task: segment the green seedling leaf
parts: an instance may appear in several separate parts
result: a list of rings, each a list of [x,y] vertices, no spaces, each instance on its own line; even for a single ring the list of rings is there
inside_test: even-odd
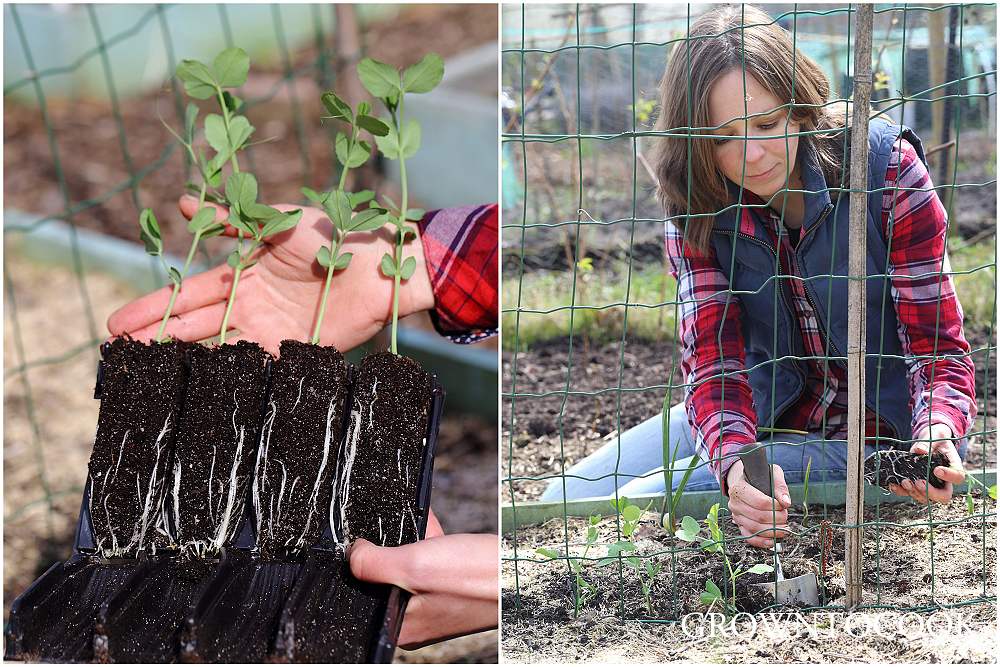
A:
[[[228,138],[223,117],[217,114],[209,114],[205,119],[205,137],[211,147],[218,153],[225,153],[228,147]]]
[[[182,284],[182,278],[179,270],[173,267],[168,267],[168,276],[172,283],[179,286]]]
[[[144,244],[147,253],[154,256],[162,254],[163,247],[158,222],[152,209],[147,208],[141,212],[139,221],[140,229],[140,238]]]
[[[245,116],[236,116],[230,119],[229,136],[229,146],[232,153],[242,148],[252,134],[255,128],[249,122]]]
[[[255,202],[242,204],[241,211],[242,215],[248,222],[253,221],[261,223],[266,223],[279,216],[284,214],[278,210],[263,204]]]
[[[381,261],[380,266],[381,272],[387,277],[391,278],[395,276],[396,272],[396,266],[392,256],[388,253],[385,253]]]
[[[225,191],[228,201],[235,207],[240,207],[255,203],[257,197],[258,189],[256,180],[254,176],[248,172],[240,172],[242,173],[232,174],[227,179]]]
[[[975,509],[974,506],[974,501],[970,491],[966,491],[965,497],[965,501],[967,513],[970,515],[974,514]]]
[[[386,221],[386,212],[384,209],[370,208],[355,214],[351,220],[349,229],[347,231],[354,232],[371,231],[379,228],[385,225]]]
[[[352,208],[347,194],[341,191],[332,191],[329,196],[324,205],[324,210],[333,223],[336,229],[343,231],[350,228],[352,216]]]
[[[555,550],[546,548],[537,548],[536,553],[550,559],[556,559],[561,557],[561,553]]]
[[[359,112],[356,122],[359,127],[369,132],[376,137],[384,137],[389,133],[390,129],[389,125],[375,117],[367,115],[361,115]]]
[[[212,68],[216,83],[222,88],[236,88],[241,86],[246,82],[249,69],[249,58],[245,51],[237,46],[225,50],[214,59]]]
[[[761,574],[766,574],[770,573],[774,571],[774,567],[770,565],[764,564],[756,564],[747,570],[747,573],[760,575]]]
[[[635,505],[628,505],[622,510],[621,515],[624,520],[631,522],[638,521],[641,515],[641,509]]]
[[[716,584],[710,580],[707,580],[705,587],[705,591],[701,593],[700,599],[703,604],[711,604],[716,601],[722,599],[722,592]]]
[[[363,141],[359,141],[349,146],[349,141],[346,135],[342,133],[338,133],[335,142],[336,155],[338,159],[345,168],[355,168],[365,163],[369,157],[371,149],[370,145]]]
[[[238,230],[251,237],[256,238],[259,232],[259,229],[244,220],[235,212],[231,212],[228,220],[229,224]]]
[[[401,279],[404,280],[411,278],[414,273],[416,265],[415,257],[406,257],[402,264],[401,271]]]
[[[227,263],[231,268],[235,269],[239,267],[241,260],[241,256],[238,250],[234,249],[227,257]]]
[[[185,130],[185,140],[188,145],[193,144],[195,135],[196,125],[199,109],[194,103],[189,102],[185,111],[185,122],[184,126]]]
[[[330,262],[331,261],[330,250],[327,246],[320,247],[315,256],[318,263],[324,268],[329,268]]]
[[[400,151],[399,144],[399,137],[395,129],[390,127],[388,133],[384,136],[375,136],[376,144],[380,152],[388,159],[395,160],[399,158]]]
[[[995,501],[997,500],[997,485],[996,484],[989,486],[988,493],[989,497]]]
[[[264,226],[260,234],[260,238],[266,238],[291,229],[297,225],[301,218],[302,214],[301,208],[295,210],[281,213],[277,216],[272,217]]]
[[[354,121],[350,105],[348,104],[333,92],[325,92],[321,97],[321,102],[329,113],[331,118],[344,121],[353,125]]]
[[[338,270],[346,269],[348,267],[353,256],[353,253],[347,252],[339,255],[336,260],[334,268]]]
[[[435,88],[442,81],[444,70],[444,62],[440,55],[430,52],[417,63],[405,69],[402,76],[402,92],[417,93],[426,93]]]
[[[602,516],[599,514],[593,514],[589,516],[588,521],[590,525],[598,525],[602,519]]]
[[[243,107],[244,101],[240,98],[227,91],[223,91],[223,99],[227,110],[231,113],[236,113]]]
[[[690,516],[686,516],[682,519],[681,528],[676,531],[675,536],[683,541],[692,542],[697,540],[700,529],[700,525],[697,520]]]
[[[356,193],[349,193],[348,196],[350,203],[352,209],[357,207],[374,199],[374,192],[371,190],[364,190]]]
[[[587,542],[591,544],[597,541],[598,533],[596,526],[592,525],[588,527],[587,536]],[[404,261],[404,271],[406,264]],[[411,257],[407,259],[412,259]]]
[[[367,91],[376,98],[396,99],[400,91],[400,76],[396,68],[368,57],[359,62],[357,69],[360,80]]]
[[[358,104],[357,111],[358,116],[369,115],[372,108],[370,103],[363,101]]]
[[[320,206],[324,205],[331,193],[320,194],[308,187],[302,187],[300,190],[304,196],[314,203]]]
[[[212,238],[221,235],[225,230],[225,226],[221,224],[215,224],[205,229],[201,234],[201,239]]]
[[[186,92],[190,97],[197,99],[208,99],[214,96],[217,90],[215,80],[212,73],[207,66],[197,60],[182,60],[176,69],[176,74],[183,84]]]
[[[394,160],[413,156],[419,149],[421,142],[421,131],[419,123],[414,120],[408,120],[401,137],[394,128],[390,127],[388,133],[384,136],[376,136],[376,144],[386,158]]]
[[[419,208],[409,208],[406,213],[407,220],[416,221],[421,221],[426,214],[426,210]]]
[[[203,233],[215,224],[216,210],[211,207],[203,207],[196,213],[188,223],[187,228],[190,233]]]

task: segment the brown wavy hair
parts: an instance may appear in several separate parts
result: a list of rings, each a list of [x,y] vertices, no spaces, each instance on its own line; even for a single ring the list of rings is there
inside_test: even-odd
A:
[[[658,182],[657,195],[667,214],[678,228],[684,230],[688,245],[702,252],[707,249],[715,214],[733,203],[727,191],[725,178],[715,165],[711,139],[688,139],[681,133],[686,128],[711,128],[708,101],[710,88],[719,77],[733,69],[741,70],[745,63],[746,72],[784,103],[794,103],[790,119],[800,124],[800,131],[831,130],[827,133],[800,136],[799,151],[807,144],[814,148],[821,168],[833,199],[849,181],[845,159],[845,128],[849,128],[850,110],[842,104],[822,106],[829,101],[830,85],[825,74],[815,62],[793,47],[791,35],[763,10],[750,5],[726,5],[708,11],[691,24],[688,38],[678,43],[673,49],[659,87],[660,109],[655,130],[675,132],[672,136],[657,137],[653,152],[653,167]],[[688,196],[688,162],[691,167],[690,203]],[[692,130],[693,134],[708,134],[707,130]]]

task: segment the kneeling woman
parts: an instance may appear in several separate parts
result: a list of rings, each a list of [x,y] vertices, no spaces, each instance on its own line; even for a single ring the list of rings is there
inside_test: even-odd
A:
[[[669,435],[677,483],[695,455],[707,463],[694,469],[687,490],[722,489],[734,518],[751,545],[769,547],[787,523],[788,482],[801,482],[809,461],[812,481],[844,479],[846,467],[847,399],[846,361],[849,223],[848,114],[843,103],[828,104],[830,84],[818,65],[794,49],[790,35],[760,9],[736,6],[711,10],[692,24],[689,40],[676,45],[662,80],[659,130],[690,127],[713,138],[686,138],[679,132],[659,139],[655,164],[659,195],[668,215],[666,248],[678,286],[685,399],[669,412]],[[974,372],[962,326],[963,315],[945,264],[947,216],[927,173],[920,139],[910,130],[874,117],[870,122],[867,242],[866,454],[887,447],[940,451],[951,464],[931,471],[947,483],[939,490],[921,481],[891,489],[922,501],[949,502],[954,484],[963,481],[962,461],[976,410]],[[549,485],[542,500],[650,493],[663,491],[661,415],[653,416],[584,460]],[[772,516],[772,499],[747,484],[738,452],[763,442],[772,466],[777,512]]]

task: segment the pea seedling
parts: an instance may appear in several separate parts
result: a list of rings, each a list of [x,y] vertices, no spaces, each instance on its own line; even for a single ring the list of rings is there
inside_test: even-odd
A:
[[[212,192],[212,200],[229,205],[229,223],[239,231],[237,246],[227,258],[227,262],[234,270],[232,285],[220,331],[220,345],[225,343],[227,329],[241,273],[256,263],[252,256],[265,239],[294,227],[301,217],[301,210],[283,212],[257,202],[257,180],[251,173],[239,171],[238,153],[246,147],[254,129],[246,117],[238,114],[244,102],[226,90],[238,88],[246,82],[250,65],[248,55],[240,48],[230,48],[219,54],[210,66],[195,60],[183,60],[178,67],[177,74],[189,96],[196,99],[217,98],[221,114],[209,114],[204,121],[204,136],[215,153],[210,161],[187,144],[188,152],[198,165],[203,177],[200,193],[202,203],[208,196],[207,188],[217,189],[222,185],[222,168],[228,163],[232,170],[226,179],[224,193]],[[193,127],[196,120],[192,117],[186,126]]]
[[[558,550],[546,548],[537,548],[536,553],[550,559],[566,559],[575,576],[574,599],[574,617],[578,617],[580,610],[596,593],[596,588],[584,578],[584,568],[589,551],[597,541],[598,535],[597,526],[601,519],[600,513],[589,516],[586,544],[582,556],[578,558],[572,558]]]
[[[381,101],[391,115],[387,134],[374,137],[379,150],[386,158],[399,161],[401,188],[401,202],[398,208],[388,196],[383,198],[386,207],[393,215],[390,221],[395,228],[393,254],[385,253],[379,266],[383,275],[393,279],[391,334],[391,352],[397,354],[398,307],[400,283],[413,275],[417,264],[414,257],[404,257],[403,247],[408,239],[416,237],[416,229],[405,223],[420,220],[425,212],[420,209],[408,209],[408,187],[406,171],[406,159],[413,156],[421,145],[421,132],[419,122],[405,119],[404,106],[406,93],[417,94],[431,92],[443,79],[444,65],[442,58],[437,53],[430,53],[415,64],[400,72],[397,68],[370,58],[362,59],[357,69],[362,83],[368,92]]]
[[[756,564],[747,569],[734,568],[722,545],[723,536],[718,520],[719,504],[715,503],[710,509],[704,522],[709,534],[699,544],[706,553],[719,553],[724,562],[729,581],[730,596],[727,598],[713,580],[707,580],[703,591],[700,596],[701,602],[710,606],[717,602],[721,603],[726,612],[731,615],[737,612],[735,596],[736,584],[739,578],[748,574],[766,574],[774,571],[773,566],[765,564]],[[678,539],[689,542],[695,542],[702,538],[700,523],[690,516],[684,516],[681,527],[675,534]]]
[[[623,552],[636,552],[637,548],[632,539],[638,529],[643,510],[638,506],[632,503],[627,498],[623,497],[615,501],[610,501],[612,508],[619,514],[623,539],[609,546],[607,557],[598,562],[599,566],[607,566],[618,562]],[[622,564],[634,571],[638,576],[648,615],[652,615],[651,592],[655,580],[662,568],[662,564],[648,558],[644,561],[638,556],[633,555],[622,557]],[[653,505],[652,500],[646,509]]]
[[[338,132],[335,141],[335,153],[341,165],[340,179],[337,188],[321,195],[309,188],[302,188],[303,194],[312,201],[322,207],[333,224],[334,229],[329,246],[323,246],[316,252],[316,260],[327,271],[318,314],[311,342],[317,344],[326,309],[331,280],[335,271],[345,269],[349,266],[353,253],[341,253],[340,249],[348,233],[375,230],[385,225],[387,221],[387,210],[374,206],[354,214],[354,209],[361,205],[372,201],[374,193],[369,190],[353,193],[345,192],[346,177],[350,169],[360,167],[370,158],[371,146],[359,137],[362,129],[377,137],[387,136],[390,129],[384,122],[370,115],[371,107],[367,102],[360,102],[356,110],[332,92],[323,93],[321,100],[330,115],[325,117],[342,121],[349,126],[349,133]]]

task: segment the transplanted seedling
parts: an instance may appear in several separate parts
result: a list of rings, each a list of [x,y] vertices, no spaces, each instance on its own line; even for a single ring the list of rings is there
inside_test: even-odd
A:
[[[389,219],[387,210],[373,204],[374,192],[367,190],[355,193],[345,192],[346,177],[350,169],[360,167],[370,158],[371,146],[360,137],[362,129],[377,138],[387,136],[390,130],[389,126],[381,120],[371,115],[371,105],[361,101],[356,110],[331,91],[322,95],[322,103],[330,114],[326,117],[342,121],[348,125],[349,133],[338,132],[335,141],[335,153],[341,165],[340,179],[337,188],[321,194],[307,187],[301,188],[304,195],[324,209],[334,227],[329,246],[323,246],[317,251],[316,260],[327,271],[318,314],[311,342],[318,345],[320,332],[326,309],[330,286],[334,272],[348,267],[353,254],[349,252],[341,253],[340,249],[348,233],[374,230],[384,226]],[[355,213],[354,209],[364,204],[370,204],[368,209]]]
[[[746,569],[734,568],[722,545],[723,536],[718,520],[719,504],[715,503],[710,509],[704,522],[708,535],[702,536],[702,528],[697,520],[689,516],[683,517],[681,527],[675,534],[677,538],[689,542],[701,540],[700,546],[707,553],[718,553],[723,560],[729,580],[729,597],[725,596],[718,585],[712,580],[706,580],[705,588],[700,597],[701,602],[710,606],[718,602],[723,606],[727,614],[735,614],[737,610],[735,596],[736,584],[738,579],[748,574],[766,574],[774,571],[773,566],[765,564],[756,564]]]
[[[653,584],[662,569],[662,564],[650,558],[644,559],[634,555],[621,557],[624,552],[633,553],[638,551],[633,539],[639,527],[640,519],[644,510],[623,496],[616,501],[610,501],[612,508],[618,513],[620,522],[623,539],[609,546],[607,557],[598,562],[599,566],[607,566],[621,561],[623,565],[633,570],[638,576],[648,615],[652,615],[651,593]],[[653,505],[651,500],[647,510]]]
[[[406,159],[413,156],[421,145],[421,132],[419,122],[405,119],[404,104],[407,93],[426,93],[434,89],[443,78],[444,64],[439,54],[429,53],[417,63],[400,72],[397,68],[370,58],[363,59],[358,66],[358,73],[362,83],[369,93],[380,100],[391,115],[386,136],[376,136],[375,140],[379,150],[386,158],[399,161],[401,188],[401,202],[399,206],[385,195],[382,200],[392,215],[390,221],[395,229],[394,238],[395,246],[392,254],[386,253],[381,260],[380,269],[385,276],[393,279],[393,290],[391,330],[391,352],[397,354],[397,332],[399,289],[402,280],[408,280],[416,269],[416,260],[412,257],[404,257],[404,245],[408,239],[416,237],[416,229],[406,222],[420,221],[425,212],[420,209],[408,209],[408,189],[406,169]]]
[[[257,180],[252,174],[240,171],[238,153],[246,148],[254,129],[245,116],[238,114],[244,102],[228,91],[246,83],[250,63],[247,55],[241,48],[230,48],[219,54],[210,66],[195,60],[183,60],[178,67],[177,74],[189,96],[196,99],[216,99],[222,114],[209,114],[204,120],[204,136],[215,153],[211,159],[206,159],[204,153],[193,149],[193,129],[196,121],[197,109],[192,113],[190,105],[186,120],[186,139],[181,139],[203,177],[199,192],[201,203],[208,199],[229,206],[229,223],[239,231],[239,237],[236,248],[226,261],[234,270],[232,285],[220,332],[220,343],[225,344],[227,327],[241,273],[255,264],[254,255],[264,239],[294,227],[301,217],[301,210],[283,212],[257,202]],[[223,192],[218,191],[223,181],[223,168],[228,164],[230,168]],[[189,227],[202,215],[202,224],[209,219],[201,209]]]
[[[537,548],[536,553],[550,559],[566,559],[575,577],[574,596],[574,617],[578,616],[581,608],[596,594],[596,588],[585,578],[584,574],[588,553],[597,541],[598,535],[597,526],[602,518],[599,513],[589,516],[586,542],[583,553],[579,558],[569,557],[561,551],[547,548]]]

